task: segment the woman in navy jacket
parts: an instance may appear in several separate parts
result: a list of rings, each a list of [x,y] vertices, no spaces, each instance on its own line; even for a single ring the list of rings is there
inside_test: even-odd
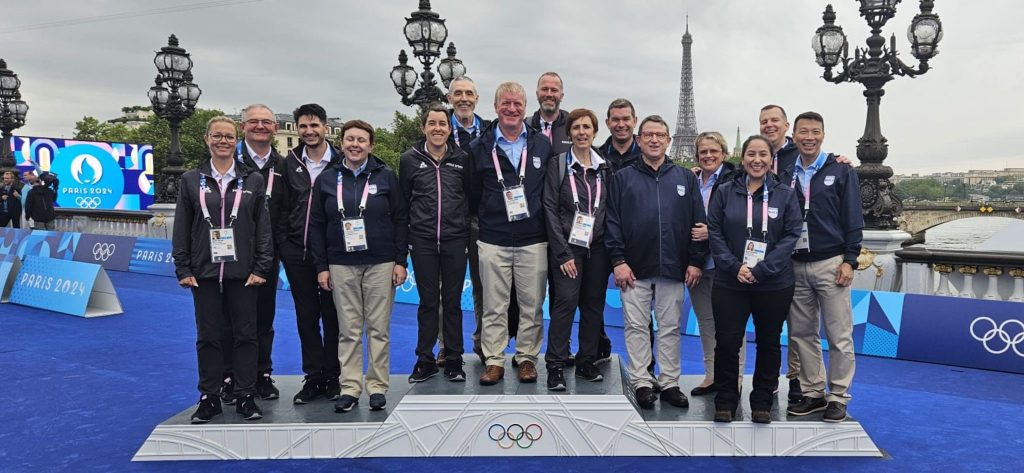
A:
[[[339,359],[341,366],[341,396],[334,406],[335,412],[348,412],[356,406],[363,389],[363,356],[362,339],[365,329],[369,358],[365,382],[371,411],[383,409],[386,403],[385,394],[389,386],[389,324],[396,286],[403,284],[406,278],[407,251],[407,204],[395,174],[378,158],[372,155],[374,131],[371,125],[361,120],[350,120],[342,126],[341,146],[345,158],[321,173],[314,185],[310,225],[310,243],[318,273],[318,283],[322,289],[331,291],[337,309],[339,322]]]
[[[730,422],[739,403],[738,356],[748,317],[753,314],[757,347],[753,387],[750,397],[752,420],[759,423],[769,423],[774,388],[777,384],[781,360],[780,335],[794,292],[794,276],[790,257],[803,225],[796,193],[770,172],[773,151],[768,140],[760,136],[751,136],[742,144],[742,171],[731,180],[721,185],[711,198],[708,213],[710,245],[716,268],[712,299],[716,332],[714,387],[717,392],[715,421]]]

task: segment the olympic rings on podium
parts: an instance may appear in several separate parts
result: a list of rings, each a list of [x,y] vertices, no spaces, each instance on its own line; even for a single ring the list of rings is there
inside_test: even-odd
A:
[[[530,448],[534,442],[541,439],[543,435],[543,429],[539,424],[533,423],[524,428],[521,424],[515,423],[511,424],[507,427],[498,423],[494,423],[488,429],[488,437],[497,443],[497,445],[503,449],[509,449],[514,445],[524,449]]]

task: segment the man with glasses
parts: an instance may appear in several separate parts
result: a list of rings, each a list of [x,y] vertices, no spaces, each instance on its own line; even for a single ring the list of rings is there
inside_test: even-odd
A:
[[[306,104],[296,108],[293,114],[300,139],[299,145],[290,151],[281,165],[283,181],[281,200],[281,214],[275,223],[275,239],[279,244],[278,253],[285,268],[295,306],[303,369],[305,376],[303,388],[293,398],[294,404],[307,404],[322,394],[335,401],[342,395],[339,379],[341,371],[338,353],[339,323],[331,292],[323,290],[317,283],[317,271],[309,246],[309,221],[312,203],[312,186],[319,174],[341,158],[341,152],[326,142],[327,113],[319,104]]]
[[[261,104],[251,104],[241,111],[243,140],[236,145],[236,160],[239,165],[247,167],[250,171],[262,175],[266,186],[266,197],[272,229],[281,217],[281,199],[284,183],[279,167],[283,159],[272,146],[277,127],[275,116],[268,106]],[[276,300],[279,275],[279,261],[278,250],[283,234],[274,233],[275,255],[265,284],[258,287],[256,327],[258,350],[257,365],[256,394],[263,400],[278,399],[280,394],[271,377],[272,367],[271,357],[275,332],[273,327],[276,311]],[[233,394],[231,350],[225,350],[225,381],[221,397],[224,404],[233,404],[235,400]],[[231,344],[227,335],[223,343]]]
[[[656,397],[653,388],[655,379],[647,370],[652,356],[649,327],[652,301],[658,327],[656,343],[660,368],[661,400],[675,407],[688,407],[688,400],[679,387],[680,365],[680,333],[679,326],[685,285],[692,288],[699,282],[707,254],[707,242],[691,242],[691,230],[699,223],[707,222],[697,179],[693,173],[670,162],[665,154],[671,141],[668,124],[659,116],[651,115],[640,123],[641,162],[617,172],[610,187],[606,229],[606,244],[613,264],[615,284],[620,288],[625,327],[624,332],[629,361],[628,372],[637,403],[643,409],[653,408]]]

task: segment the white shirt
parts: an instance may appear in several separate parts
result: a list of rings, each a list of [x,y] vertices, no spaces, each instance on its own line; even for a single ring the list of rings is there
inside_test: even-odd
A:
[[[332,152],[330,146],[328,146],[323,157],[318,163],[309,158],[306,147],[303,147],[302,159],[308,170],[310,175],[310,179],[311,183],[314,182],[319,175],[330,163],[332,156]]]
[[[604,159],[597,153],[592,149],[590,150],[591,164],[589,168],[584,166],[574,153],[574,149],[570,149],[570,154],[572,158],[572,164],[579,164],[581,168],[585,168],[595,170],[602,164],[604,163]]]
[[[211,175],[217,182],[222,194],[225,187],[225,183],[230,181],[236,178],[235,164],[232,160],[231,165],[227,172],[222,175],[217,169],[211,160]]]
[[[249,154],[260,170],[264,168],[269,161],[272,150],[272,148],[268,149],[267,153],[263,156],[259,156],[250,145],[246,142],[245,144]]]

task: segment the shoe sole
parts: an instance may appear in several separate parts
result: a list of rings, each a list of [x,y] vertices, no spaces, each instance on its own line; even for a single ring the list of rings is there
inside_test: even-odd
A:
[[[523,384],[530,384],[535,383],[537,382],[537,378],[519,378],[519,382]]]
[[[599,358],[592,363],[595,365],[603,364],[605,363],[609,363],[611,359],[610,356],[609,357]]]
[[[464,374],[463,374],[455,376],[449,377],[447,377],[447,378],[449,382],[465,382],[466,378]]]
[[[280,398],[280,394],[269,394],[271,395],[261,396],[262,401],[263,400],[276,400]]]
[[[580,380],[591,382],[599,382],[603,381],[603,376],[599,375],[593,378],[590,378],[579,375],[576,375],[576,378]]]
[[[384,410],[385,408],[385,406],[372,406],[368,409],[371,411],[377,411]]]
[[[440,373],[435,371],[431,374],[423,378],[416,379],[411,376],[408,378],[408,382],[411,383],[418,383],[423,382],[435,376]]]
[[[315,397],[308,400],[294,399],[293,400],[293,404],[299,405],[303,405],[311,403],[312,401],[316,399],[316,397]]]
[[[193,424],[204,424],[209,422],[214,418],[222,414],[222,411],[221,413],[217,413],[212,416],[208,419],[204,419],[190,418],[190,423]]]
[[[347,409],[335,407],[334,410],[337,413],[344,413],[352,411],[358,404],[358,401],[349,406],[348,409]]]
[[[547,389],[549,391],[563,392],[567,389],[565,384],[558,384],[560,385],[552,386],[548,386]]]
[[[808,415],[813,413],[825,411],[826,410],[826,406],[821,406],[823,407],[813,409],[809,411],[805,412],[795,412],[791,410],[787,410],[788,415],[801,416]]]
[[[243,417],[243,419],[247,421],[256,420],[263,418],[263,414],[255,413],[247,417]]]

